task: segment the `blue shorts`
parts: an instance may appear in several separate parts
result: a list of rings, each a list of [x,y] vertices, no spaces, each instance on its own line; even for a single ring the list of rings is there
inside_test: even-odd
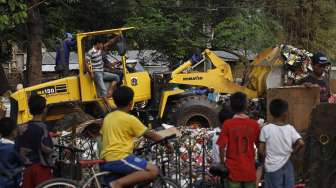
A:
[[[264,181],[265,179],[265,188],[293,188],[295,183],[294,171],[293,166],[290,160],[287,162],[286,162],[284,166],[278,170],[274,172],[267,172],[266,171]]]
[[[130,174],[137,171],[144,170],[146,169],[147,165],[147,161],[144,159],[133,155],[129,155],[123,159],[114,161],[109,161],[101,165],[100,166],[100,170],[103,171],[108,171],[112,173],[112,175],[108,175],[110,176],[104,178],[104,182],[107,183],[126,175]]]
[[[105,97],[107,94],[107,89],[105,85],[104,81],[113,81],[120,82],[120,77],[116,74],[111,73],[109,72],[95,71],[94,74],[94,82],[96,86],[96,90],[99,97]]]

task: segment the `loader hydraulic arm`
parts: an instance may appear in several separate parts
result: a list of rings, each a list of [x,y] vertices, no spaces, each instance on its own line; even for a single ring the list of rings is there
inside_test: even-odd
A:
[[[230,65],[224,61],[213,52],[209,50],[205,50],[202,54],[203,55],[203,59],[193,64],[191,60],[189,60],[173,71],[171,78],[170,83],[186,85],[195,86],[206,87],[220,93],[233,93],[239,91],[246,93],[250,98],[256,97],[256,92],[245,87],[240,86],[234,83]],[[197,66],[202,66],[210,63],[212,65],[207,69],[203,69],[201,72]],[[188,69],[192,71],[184,71]]]
[[[191,67],[192,65],[192,64],[191,60],[189,60],[183,64],[176,69],[171,73],[172,77],[173,77],[178,74],[183,72],[185,70]]]
[[[267,82],[269,74],[269,73],[277,68],[281,68],[283,66],[284,62],[280,55],[281,50],[278,46],[273,48],[268,48],[259,53],[254,60],[250,65],[250,68],[248,76],[247,74],[248,81],[246,86],[250,89],[256,91],[258,96],[261,96],[265,94],[267,89]]]

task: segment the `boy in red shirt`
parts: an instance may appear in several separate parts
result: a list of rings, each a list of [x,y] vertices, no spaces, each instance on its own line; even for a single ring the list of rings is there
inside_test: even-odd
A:
[[[255,155],[254,144],[257,144],[260,131],[259,125],[256,121],[251,119],[244,113],[247,107],[247,99],[246,94],[239,92],[233,94],[230,98],[230,103],[232,110],[235,114],[233,118],[225,121],[221,132],[217,142],[220,148],[221,162],[225,164],[229,172],[228,183],[228,188],[256,188],[256,178]],[[224,157],[225,147],[227,147],[225,156],[227,157],[224,162]]]

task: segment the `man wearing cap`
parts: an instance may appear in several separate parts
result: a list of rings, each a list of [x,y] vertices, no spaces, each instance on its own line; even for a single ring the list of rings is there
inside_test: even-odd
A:
[[[329,81],[324,74],[326,66],[330,65],[330,63],[325,55],[319,52],[317,52],[311,58],[313,70],[309,75],[302,79],[297,82],[298,85],[304,85],[308,86],[313,84],[317,84],[320,88],[320,102],[328,102],[328,98],[329,98],[331,93],[330,90]]]
[[[58,43],[59,43],[56,51],[56,62],[55,71],[61,74],[61,76],[65,76],[68,74],[69,68],[70,49],[70,47],[74,45],[75,43],[75,42],[71,33],[65,33],[65,39],[63,40],[59,40]]]

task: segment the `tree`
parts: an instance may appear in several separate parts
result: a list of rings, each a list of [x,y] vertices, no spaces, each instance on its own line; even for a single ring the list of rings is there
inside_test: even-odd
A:
[[[86,32],[107,29],[122,27],[126,24],[126,20],[129,14],[129,0],[65,0],[54,0],[52,1],[48,1],[48,4],[43,6],[40,10],[42,17],[44,34],[43,32],[43,41],[47,48],[51,51],[55,50],[55,46],[57,38],[63,38],[65,32],[69,32],[75,34],[78,32]]]
[[[269,8],[264,11],[266,15],[275,17],[278,22],[283,26],[285,34],[285,42],[301,48],[304,48],[310,51],[320,51],[326,53],[330,58],[336,59],[335,51],[336,49],[336,2],[332,0],[325,0],[321,1],[307,0],[262,0],[262,2]]]
[[[24,1],[16,0],[0,0],[0,37],[1,35],[0,42],[0,84],[1,82],[0,91],[0,95],[6,91],[10,89],[8,81],[6,77],[5,72],[3,69],[2,63],[3,63],[9,60],[11,53],[11,48],[10,41],[15,41],[17,36],[15,35],[13,31],[17,25],[24,23],[25,19],[27,15],[26,10],[26,5]]]
[[[276,45],[281,37],[276,35],[276,33],[282,30],[281,26],[270,18],[268,18],[263,14],[261,10],[258,10],[253,12],[249,11],[242,12],[235,16],[226,18],[216,26],[215,30],[215,34],[213,44],[215,48],[220,49],[232,49],[246,51],[248,50],[256,53],[260,51],[265,48]]]
[[[38,84],[40,78],[41,58],[40,48],[42,41],[50,50],[54,49],[56,39],[63,37],[64,31],[75,33],[83,31],[90,31],[127,26],[134,26],[138,28],[134,33],[128,33],[127,37],[131,42],[129,48],[146,49],[153,49],[165,58],[174,66],[186,58],[196,49],[202,49],[206,47],[217,49],[236,49],[251,50],[257,53],[264,48],[280,43],[287,43],[313,51],[320,51],[325,52],[331,57],[336,58],[333,52],[336,50],[336,29],[335,25],[336,19],[335,1],[329,0],[320,1],[304,0],[258,0],[254,1],[232,0],[223,1],[219,0],[116,0],[55,0],[51,1],[31,0],[27,2],[18,0],[0,0],[0,12],[5,10],[6,14],[0,14],[0,26],[12,32],[1,32],[8,35],[20,29],[14,36],[18,36],[18,34],[27,33],[27,36],[20,36],[19,40],[28,39],[31,48],[28,68],[31,72],[28,80]],[[24,21],[29,12],[26,28],[16,26]],[[6,23],[5,27],[1,23]]]
[[[281,26],[270,17],[266,18],[261,9],[254,11],[242,11],[235,16],[228,17],[223,19],[223,21],[218,24],[215,29],[215,34],[213,42],[213,46],[218,49],[220,49],[236,55],[243,64],[244,68],[243,79],[243,84],[246,80],[246,74],[249,68],[249,61],[247,57],[250,51],[257,53],[265,48],[271,47],[276,45],[279,41],[280,35],[278,36],[275,34],[282,30]]]
[[[28,10],[27,27],[28,29],[27,36],[29,43],[27,59],[27,79],[28,83],[30,86],[35,85],[41,83],[42,79],[42,42],[43,28],[42,21],[39,9],[39,6],[35,6],[41,1],[39,0],[32,0],[28,2]]]
[[[183,9],[179,9],[182,5],[170,0],[171,1],[143,1],[140,3],[134,5],[132,13],[127,20],[127,26],[135,26],[139,31],[130,36],[134,41],[135,46],[140,49],[153,49],[165,56],[172,65],[173,66],[179,63],[183,59],[190,54],[193,49],[198,48],[205,48],[207,37],[202,31],[202,26],[199,25],[198,17],[194,15],[192,11],[187,11]]]
[[[3,32],[7,30],[12,29],[18,24],[24,23],[26,16],[27,18],[27,13],[25,12],[27,7],[23,0],[0,0],[0,30],[1,34],[5,34]]]
[[[26,9],[26,5],[24,1],[16,0],[0,0],[0,37],[1,35],[0,42],[0,63],[2,63],[8,60],[10,53],[10,48],[9,41],[13,40],[15,41],[17,36],[15,35],[14,31],[17,25],[24,23],[27,16]]]
[[[305,28],[309,27],[311,31],[310,32],[310,41],[309,38],[304,39],[308,41],[308,48],[313,51],[320,51],[326,53],[331,59],[336,59],[336,53],[335,55],[336,47],[336,9],[335,11],[336,5],[336,1],[327,0],[325,1],[316,1],[311,3],[311,24]]]
[[[249,2],[243,1],[206,1],[202,0],[192,1],[188,0],[172,1],[159,1],[147,0],[137,4],[132,14],[127,20],[128,25],[140,28],[138,33],[135,37],[136,43],[140,48],[155,49],[162,54],[166,55],[169,61],[173,64],[186,57],[195,48],[201,49],[208,47],[218,49],[235,49],[250,50],[257,52],[266,47],[272,46],[283,39],[283,30],[280,24],[274,20],[272,16],[266,16],[263,9]]]

